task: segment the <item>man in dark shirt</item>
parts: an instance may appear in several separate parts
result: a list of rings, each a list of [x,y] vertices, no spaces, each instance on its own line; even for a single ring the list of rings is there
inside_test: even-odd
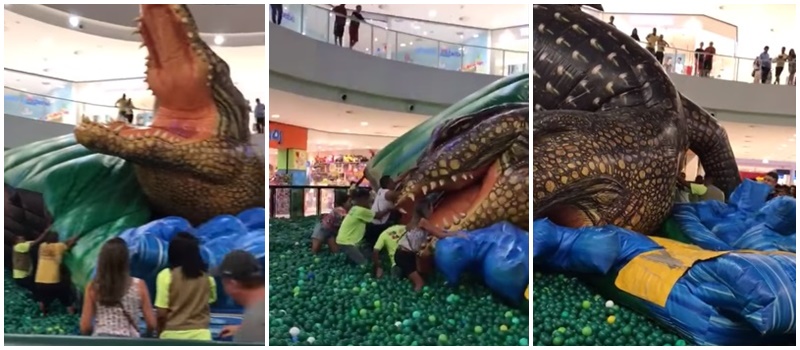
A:
[[[350,20],[349,32],[350,46],[351,50],[358,41],[359,36],[359,27],[361,22],[366,21],[361,13],[361,9],[362,9],[361,5],[357,5],[356,10],[352,12],[352,16]]]
[[[695,50],[694,59],[695,57],[695,75],[699,76],[703,76],[704,63],[705,53],[704,44],[702,41],[699,45],[699,46],[700,47]]]
[[[336,45],[342,46],[342,42],[347,16],[347,11],[344,4],[340,4],[340,5],[333,7],[332,11],[335,17],[333,29],[334,39]]]

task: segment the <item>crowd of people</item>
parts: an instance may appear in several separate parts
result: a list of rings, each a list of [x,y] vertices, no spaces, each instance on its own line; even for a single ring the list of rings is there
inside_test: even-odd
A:
[[[168,267],[159,272],[156,279],[156,289],[154,303],[144,281],[131,276],[130,258],[126,242],[120,238],[112,238],[101,246],[94,275],[85,288],[80,321],[80,333],[84,335],[133,338],[156,337],[163,339],[212,340],[210,328],[211,318],[210,305],[218,299],[215,277],[219,279],[226,294],[245,309],[241,325],[223,327],[220,338],[232,337],[235,342],[265,343],[265,277],[264,270],[253,255],[244,251],[233,251],[226,255],[215,271],[209,271],[201,256],[199,239],[188,233],[180,232],[170,240],[168,250]],[[56,232],[48,229],[32,242],[17,236],[13,251],[13,278],[18,285],[31,291],[43,315],[47,315],[49,308],[55,300],[65,306],[70,314],[75,314],[76,294],[69,278],[69,272],[62,263],[64,257],[77,242],[79,235],[60,243]],[[146,325],[143,333],[139,328],[142,322]]]
[[[331,254],[343,253],[354,266],[366,266],[370,264],[377,279],[383,277],[384,271],[381,254],[385,252],[389,259],[391,266],[390,270],[394,276],[408,279],[416,291],[421,290],[432,270],[432,257],[428,248],[430,238],[442,238],[454,236],[463,236],[462,232],[449,232],[431,224],[428,220],[432,211],[432,205],[424,200],[417,204],[407,224],[399,224],[402,213],[394,208],[399,196],[392,178],[385,176],[380,179],[380,189],[373,194],[369,189],[358,187],[356,183],[352,185],[346,196],[341,196],[335,200],[335,207],[331,213],[323,215],[311,236],[311,253],[318,254],[323,244],[327,245]]]
[[[727,200],[725,193],[713,184],[714,180],[712,177],[699,175],[695,178],[694,182],[687,181],[685,172],[679,177],[674,202],[679,203],[698,202],[702,201],[715,200],[725,203]],[[769,200],[781,196],[787,196],[796,197],[796,185],[784,185],[778,184],[778,173],[773,171],[764,175],[761,182],[769,185],[772,189],[767,198]],[[759,182],[759,179],[750,179],[754,181]]]
[[[349,47],[352,49],[359,40],[359,34],[360,24],[366,21],[362,13],[362,5],[357,5],[355,9],[350,11],[348,16],[348,11],[344,4],[340,4],[332,7],[331,11],[334,16],[333,30],[334,44],[339,46],[343,46],[343,39],[346,26],[348,30]],[[284,8],[283,4],[270,4],[271,14],[271,22],[281,26]],[[347,24],[349,19],[349,28]]]

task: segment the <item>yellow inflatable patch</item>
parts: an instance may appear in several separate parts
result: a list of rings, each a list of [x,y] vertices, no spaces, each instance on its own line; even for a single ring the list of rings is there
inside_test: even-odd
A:
[[[530,286],[526,287],[526,289],[524,293],[524,296],[526,300],[529,300],[529,287]]]
[[[729,253],[725,251],[708,251],[696,246],[682,243],[659,237],[649,237],[664,248],[644,253],[634,258],[621,269],[615,281],[616,287],[623,291],[662,307],[664,307],[674,285],[695,262],[714,258]]]

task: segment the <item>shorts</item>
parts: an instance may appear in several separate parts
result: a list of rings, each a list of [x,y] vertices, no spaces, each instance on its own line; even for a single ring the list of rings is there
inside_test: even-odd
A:
[[[359,38],[359,28],[357,27],[353,27],[352,24],[349,28],[349,37],[351,41],[353,41],[357,42]]]
[[[72,306],[73,302],[73,294],[69,284],[63,282],[54,284],[36,283],[34,289],[34,297],[37,302],[41,302],[46,306],[51,304],[54,300],[59,300],[64,307]]]
[[[345,25],[343,24],[336,24],[335,23],[333,32],[335,37],[341,37],[344,35]]]
[[[407,250],[402,249],[398,249],[395,254],[395,261],[396,265],[400,270],[401,276],[406,277],[415,272],[417,272],[417,254]]]
[[[325,241],[330,238],[336,237],[336,233],[330,231],[323,228],[321,223],[317,223],[312,234],[311,238],[313,239],[317,239],[321,241]]]
[[[364,254],[358,246],[354,245],[339,245],[340,251],[344,253],[351,262],[357,265],[363,265],[367,263],[367,260]]]
[[[34,290],[34,281],[33,274],[30,275],[24,278],[15,278],[14,281],[17,285],[29,291],[33,292]]]

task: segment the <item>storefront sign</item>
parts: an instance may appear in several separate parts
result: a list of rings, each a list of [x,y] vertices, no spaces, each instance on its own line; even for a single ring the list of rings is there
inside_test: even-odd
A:
[[[281,149],[289,149],[306,150],[308,141],[308,130],[305,128],[292,125],[272,122],[269,122],[269,142],[270,148]]]
[[[282,132],[279,130],[270,130],[270,141],[274,141],[278,144],[280,145],[282,142]]]

